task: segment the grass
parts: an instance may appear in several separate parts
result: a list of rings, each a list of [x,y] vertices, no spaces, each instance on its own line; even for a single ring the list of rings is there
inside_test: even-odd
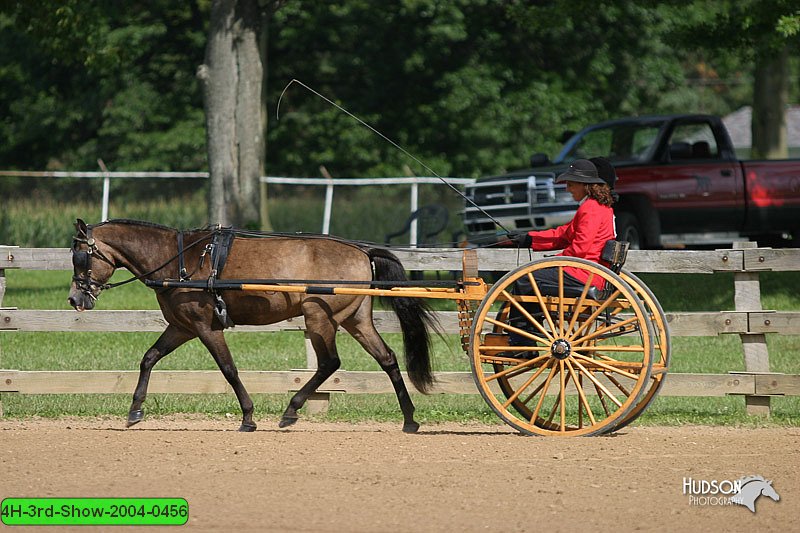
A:
[[[143,352],[156,340],[158,333],[114,333],[17,332],[0,334],[0,368],[31,370],[136,370]],[[800,426],[800,397],[773,398],[773,413],[769,419],[748,417],[741,397],[706,398],[662,397],[657,399],[636,423],[648,425],[719,424],[749,426],[768,425]],[[656,294],[667,312],[733,310],[733,279],[731,274],[679,275],[650,274],[641,276]],[[238,366],[241,370],[282,370],[305,367],[305,347],[301,332],[259,333],[233,333],[226,335]],[[84,416],[126,415],[131,395],[30,395],[4,394],[2,398],[6,416],[16,417],[77,415]],[[715,337],[674,337],[672,371],[677,372],[720,373],[744,369],[741,343],[737,335]],[[30,309],[68,309],[66,295],[71,273],[7,270],[8,289],[2,305]],[[478,395],[414,395],[418,420],[424,423],[448,421],[502,423]],[[145,405],[149,416],[194,412],[239,418],[240,410],[233,394],[207,395],[152,394]],[[398,422],[402,420],[394,395],[334,395],[325,419],[352,422],[366,419]],[[761,274],[762,302],[765,309],[800,310],[800,295],[795,289],[800,281],[800,272]],[[104,293],[97,304],[100,309],[157,309],[154,293],[137,282]],[[800,336],[767,335],[772,371],[800,375]],[[216,369],[214,361],[198,341],[191,341],[160,362],[157,369]],[[436,337],[433,350],[436,371],[469,371],[469,364],[454,335],[443,340]],[[378,371],[377,364],[348,335],[340,335],[339,347],[344,369]],[[289,394],[254,395],[257,417],[279,417],[288,401]],[[399,353],[403,350],[400,334],[386,334],[384,339]],[[127,272],[115,273],[114,282],[127,278]]]

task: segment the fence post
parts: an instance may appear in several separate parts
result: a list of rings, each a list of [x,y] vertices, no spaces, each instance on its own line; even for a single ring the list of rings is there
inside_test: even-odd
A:
[[[109,214],[110,179],[110,176],[107,168],[102,159],[98,159],[97,162],[103,173],[103,195],[102,202],[101,221],[107,221]]]
[[[762,310],[759,276],[758,272],[749,272],[743,271],[734,273],[734,302],[736,311],[749,312]],[[745,372],[764,373],[770,373],[769,356],[765,333],[741,333],[740,338],[742,343],[745,367]],[[748,415],[770,415],[770,396],[745,395],[746,411]],[[737,249],[758,248],[757,242],[735,242],[732,248]],[[748,319],[748,331],[750,330]]]
[[[319,168],[322,175],[328,182],[326,186],[325,203],[324,208],[323,221],[322,234],[327,235],[330,233],[330,224],[332,212],[332,205],[334,189],[333,180],[332,176],[323,164]]]
[[[419,182],[416,175],[406,163],[403,167],[404,172],[407,177],[412,179],[410,195],[410,216],[419,209]],[[416,248],[418,243],[418,218],[414,218],[411,222],[410,227],[409,236],[410,248]]]
[[[411,186],[410,211],[413,214],[418,208],[419,184],[415,181]],[[418,238],[418,218],[416,218],[411,221],[410,232],[410,248],[417,248]]]

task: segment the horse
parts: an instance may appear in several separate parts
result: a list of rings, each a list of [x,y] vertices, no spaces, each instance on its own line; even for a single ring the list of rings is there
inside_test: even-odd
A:
[[[761,476],[748,476],[739,480],[740,488],[738,493],[730,498],[731,503],[746,506],[751,512],[755,513],[755,503],[759,496],[766,496],[775,501],[779,501],[780,497],[773,487],[771,480],[766,480]]]
[[[222,272],[215,272],[220,265],[209,257],[222,246],[213,238],[223,230],[211,228],[183,231],[148,222],[120,219],[89,225],[78,218],[72,246],[73,278],[67,302],[77,311],[92,310],[101,292],[122,283],[107,284],[116,269],[125,268],[134,275],[128,281],[177,280],[191,278],[205,280],[218,275],[220,280],[249,278],[322,280],[342,287],[406,281],[405,271],[397,257],[385,248],[327,236],[306,234],[248,234],[233,231]],[[335,342],[338,327],[344,328],[375,359],[391,380],[404,418],[402,430],[407,433],[416,433],[420,426],[414,419],[414,406],[401,374],[395,354],[377,332],[373,320],[371,296],[332,295],[247,291],[219,291],[176,287],[155,289],[158,303],[168,326],[143,356],[126,427],[138,424],[144,417],[143,407],[151,371],[158,361],[191,339],[198,338],[208,350],[236,395],[242,411],[241,431],[254,431],[253,403],[241,380],[224,336],[225,322],[243,325],[267,325],[302,315],[317,359],[317,368],[311,377],[291,399],[279,422],[282,429],[298,421],[298,411],[317,388],[341,366]],[[390,303],[401,324],[408,377],[419,392],[428,393],[434,382],[431,366],[429,328],[436,328],[438,324],[424,301],[416,298],[390,297]]]

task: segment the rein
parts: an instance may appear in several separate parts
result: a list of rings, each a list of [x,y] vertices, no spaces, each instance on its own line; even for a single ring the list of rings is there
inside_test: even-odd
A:
[[[161,281],[157,280],[145,280],[145,284],[152,288],[182,287],[187,288],[204,288],[211,291],[220,300],[214,289],[230,289],[236,287],[229,287],[217,280],[216,276],[226,260],[218,254],[212,254],[212,274],[208,281],[196,282],[190,279],[203,265],[207,254],[216,246],[226,251],[230,243],[218,242],[218,237],[227,231],[231,238],[237,235],[247,237],[292,237],[332,239],[360,248],[366,245],[374,246],[376,244],[359,241],[349,241],[325,235],[288,233],[268,233],[238,230],[230,231],[230,228],[213,227],[208,234],[184,246],[184,232],[177,231],[178,252],[155,268],[146,272],[115,283],[100,283],[92,278],[91,257],[96,257],[116,269],[119,266],[99,249],[92,235],[92,227],[87,225],[86,230],[73,237],[72,253],[74,266],[85,269],[85,276],[73,275],[73,280],[81,291],[93,300],[98,299],[92,291],[95,287],[101,291],[117,287],[141,280],[163,269],[177,259],[179,263],[178,280]],[[207,245],[201,255],[198,266],[192,273],[187,272],[184,261],[184,252],[208,240],[213,241]],[[342,280],[313,280],[277,279],[275,280],[234,280],[240,282],[266,282],[284,284],[335,284],[342,283]],[[418,281],[397,282],[381,282],[373,280],[365,282],[347,280],[347,284],[365,284],[375,288],[383,286],[420,286]],[[458,282],[431,282],[423,284],[431,287],[457,286]],[[77,247],[81,244],[86,244],[87,250],[81,250]],[[498,243],[492,243],[485,247],[492,247]],[[425,250],[413,249],[417,252]]]

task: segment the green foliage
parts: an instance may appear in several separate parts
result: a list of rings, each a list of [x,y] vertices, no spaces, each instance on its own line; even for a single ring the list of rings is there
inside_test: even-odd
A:
[[[4,3],[0,15],[0,115],[0,167],[36,170],[46,169],[95,170],[100,157],[111,170],[203,170],[206,159],[202,99],[194,71],[203,58],[206,17],[194,2],[179,5],[169,1],[149,2],[147,6],[131,5],[122,10],[114,2],[40,1]],[[23,194],[26,185],[3,181],[0,190],[6,194]],[[162,183],[168,191],[176,183]]]
[[[800,9],[791,14],[780,16],[776,25],[776,31],[785,37],[789,37],[797,35],[800,33]]]
[[[714,2],[682,2],[689,5],[681,6],[675,13],[673,32],[668,36],[676,43],[684,47],[700,46],[710,49],[720,49],[728,52],[735,50],[740,53],[751,54],[775,53],[788,44],[797,45],[797,30],[800,25],[800,12],[795,1],[787,0],[726,0]]]
[[[548,142],[555,149],[552,138],[562,132],[557,117],[578,102],[549,89],[547,81],[558,78],[550,73],[544,81],[529,57],[518,50],[528,35],[516,28],[501,4],[478,1],[451,3],[418,1],[388,3],[379,11],[369,2],[346,2],[334,9],[325,4],[305,5],[289,4],[275,14],[271,40],[271,103],[289,79],[297,78],[337,101],[409,150],[437,173],[444,175],[471,176],[522,166],[532,147]],[[284,98],[281,120],[269,130],[268,167],[288,168],[294,174],[317,174],[316,165],[323,163],[336,175],[399,175],[406,163],[418,174],[429,176],[430,172],[363,127],[295,85]],[[366,33],[356,29],[370,27]]]
[[[531,152],[556,153],[562,133],[607,118],[632,114],[696,111],[723,114],[750,102],[752,58],[748,51],[756,41],[796,43],[799,14],[789,0],[633,2],[629,0],[526,2],[494,2],[486,0],[388,0],[379,5],[366,0],[285,3],[269,17],[267,48],[267,174],[317,177],[323,164],[337,177],[404,175],[407,164],[414,173],[477,177],[525,166]],[[92,170],[101,158],[110,170],[201,170],[206,167],[205,134],[202,95],[195,71],[202,64],[210,9],[208,1],[172,2],[161,0],[119,8],[115,2],[32,0],[0,4],[0,168]],[[84,181],[49,183],[1,178],[1,197],[62,196],[66,183],[75,191],[96,194],[97,186]],[[274,120],[279,94],[292,78],[297,78],[362,118],[423,162],[423,166],[347,115],[296,84],[285,93],[279,120]],[[184,184],[171,180],[122,186],[114,194],[128,201],[185,195]],[[277,227],[296,227],[294,214],[289,225],[275,217]],[[370,229],[352,230],[359,237]],[[265,10],[277,3],[260,2]]]

